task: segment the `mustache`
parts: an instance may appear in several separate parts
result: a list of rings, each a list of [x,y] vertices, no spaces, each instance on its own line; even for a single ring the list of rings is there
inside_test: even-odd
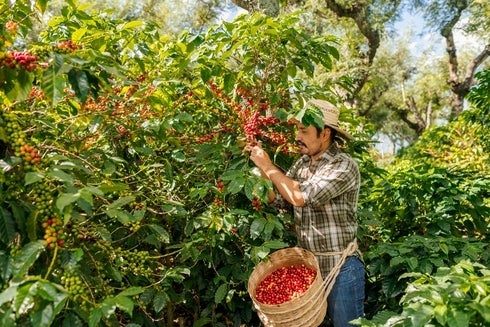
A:
[[[296,145],[306,147],[306,144],[301,141],[297,140],[299,141],[296,141]]]

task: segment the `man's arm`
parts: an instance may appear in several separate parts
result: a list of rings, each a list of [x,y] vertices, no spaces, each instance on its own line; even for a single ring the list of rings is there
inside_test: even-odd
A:
[[[259,169],[264,177],[269,179],[283,198],[294,206],[301,207],[305,205],[305,202],[301,191],[299,182],[285,175],[278,167],[274,165],[269,156],[260,146],[256,145],[255,146],[247,145],[244,150],[250,152],[250,158]],[[271,193],[268,198],[273,201],[275,195],[271,197]]]

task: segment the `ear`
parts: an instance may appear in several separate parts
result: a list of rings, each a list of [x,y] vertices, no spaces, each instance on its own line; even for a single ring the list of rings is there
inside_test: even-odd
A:
[[[327,127],[325,127],[322,132],[322,137],[326,140],[328,140],[330,137],[331,133],[331,129]]]

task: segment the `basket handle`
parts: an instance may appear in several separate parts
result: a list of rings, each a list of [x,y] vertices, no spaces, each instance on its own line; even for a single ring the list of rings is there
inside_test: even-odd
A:
[[[323,253],[313,253],[316,255],[329,255],[342,254],[341,258],[329,273],[324,279],[321,287],[317,291],[325,290],[325,295],[327,298],[329,294],[341,269],[347,258],[349,256],[356,252],[358,247],[356,239],[348,244],[347,248],[341,252]],[[317,293],[314,294],[317,296]]]

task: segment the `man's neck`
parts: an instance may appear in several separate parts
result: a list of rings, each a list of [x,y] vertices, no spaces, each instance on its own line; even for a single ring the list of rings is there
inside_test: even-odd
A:
[[[317,161],[322,155],[324,153],[330,148],[333,143],[330,139],[329,141],[325,143],[327,145],[322,145],[322,146],[319,151],[315,154],[311,156],[310,157],[311,163],[313,163]]]

